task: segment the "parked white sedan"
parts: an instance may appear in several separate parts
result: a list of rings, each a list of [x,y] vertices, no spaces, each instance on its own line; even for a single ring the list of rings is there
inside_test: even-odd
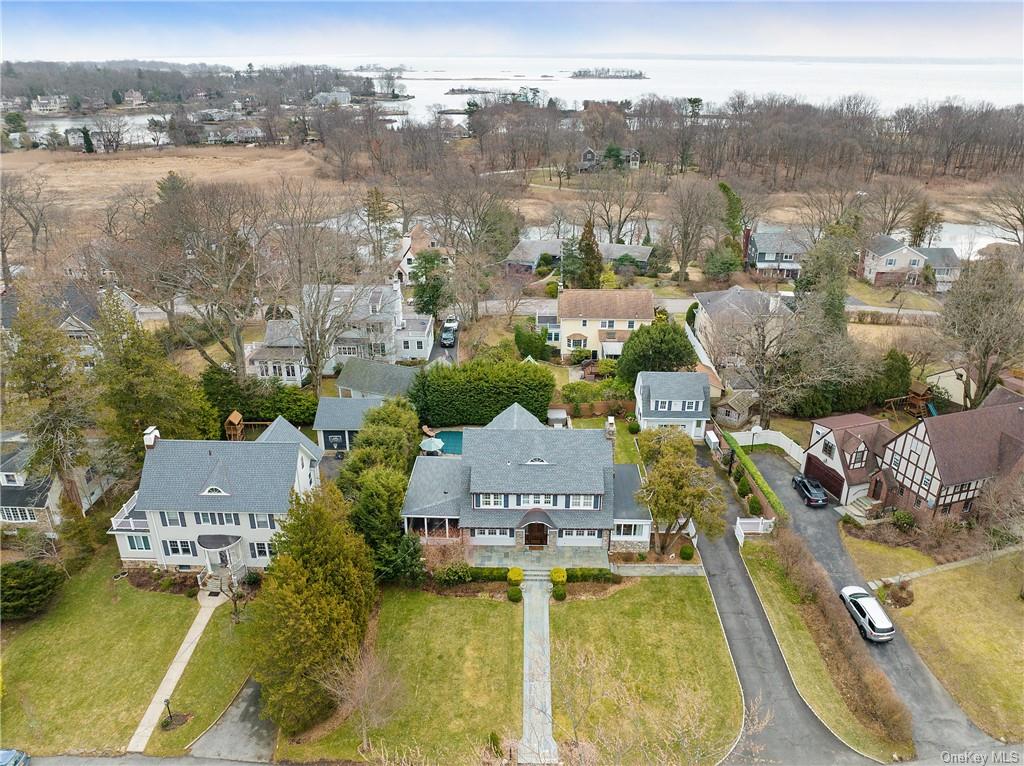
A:
[[[848,586],[841,589],[840,596],[858,627],[859,632],[863,638],[877,642],[891,641],[895,634],[895,628],[876,598],[863,588],[856,586]]]

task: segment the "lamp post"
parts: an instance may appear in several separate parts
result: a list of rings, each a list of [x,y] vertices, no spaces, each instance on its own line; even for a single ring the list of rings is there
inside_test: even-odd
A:
[[[172,715],[171,710],[169,705],[170,699],[165,697],[164,703],[167,714],[167,721],[169,724],[172,720]]]

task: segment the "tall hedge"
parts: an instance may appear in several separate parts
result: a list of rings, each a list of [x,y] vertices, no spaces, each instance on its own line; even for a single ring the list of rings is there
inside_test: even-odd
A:
[[[246,420],[266,420],[271,421],[280,415],[296,426],[312,425],[318,404],[317,397],[312,392],[286,385],[275,379],[266,380],[248,376],[243,383],[239,383],[231,372],[219,366],[210,365],[201,375],[202,386],[207,398],[217,411],[221,422],[234,410],[238,410]]]
[[[409,397],[415,406],[421,420],[433,426],[472,425],[484,425],[513,403],[518,403],[544,422],[555,386],[555,380],[551,371],[541,365],[507,361],[495,362],[475,360],[455,366],[437,365],[418,374],[409,392]]]

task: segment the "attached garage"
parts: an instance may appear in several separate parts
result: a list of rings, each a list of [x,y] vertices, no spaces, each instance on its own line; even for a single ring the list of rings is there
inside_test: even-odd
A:
[[[804,473],[809,478],[816,479],[829,494],[841,501],[844,496],[845,480],[843,476],[833,469],[824,464],[820,459],[813,455],[807,454]]]

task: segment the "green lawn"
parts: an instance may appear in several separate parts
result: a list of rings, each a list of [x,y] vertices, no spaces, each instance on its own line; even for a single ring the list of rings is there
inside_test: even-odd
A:
[[[770,429],[781,432],[790,438],[800,446],[806,448],[809,443],[812,428],[810,420],[799,419],[778,415],[772,415],[770,423]]]
[[[206,628],[172,697],[172,710],[177,713],[190,713],[194,716],[188,723],[171,731],[155,730],[146,749],[146,754],[163,756],[184,754],[186,747],[216,721],[244,683],[250,672],[250,657],[247,646],[249,623],[244,621],[236,625],[231,620],[232,605],[228,603],[218,608]]]
[[[551,607],[553,695],[556,740],[564,742],[572,737],[565,699],[577,696],[568,690],[583,675],[572,659],[578,649],[587,648],[597,657],[598,669],[593,673],[599,702],[582,728],[582,737],[621,744],[603,752],[601,762],[636,763],[646,759],[638,750],[646,742],[648,750],[662,748],[672,762],[684,761],[675,743],[685,734],[689,739],[685,762],[715,764],[730,747],[742,725],[742,705],[738,681],[706,580],[698,577],[658,577],[645,579],[604,599],[558,602]],[[630,688],[626,705],[616,704],[622,682]]]
[[[913,580],[914,602],[909,607],[889,611],[896,617],[896,623],[933,672],[978,726],[993,736],[1016,742],[1024,740],[1024,636],[1024,602],[1018,597],[1022,574],[1020,553],[936,574]]]
[[[69,582],[59,600],[50,611],[26,625],[9,630],[3,650],[2,744],[40,755],[68,752],[123,752],[198,610],[196,601],[183,596],[138,591],[125,580],[115,583],[110,578],[117,570],[117,550],[112,544],[103,550],[91,565]]]
[[[847,283],[847,294],[862,301],[870,307],[880,307],[897,308],[901,305],[908,309],[941,310],[941,303],[931,296],[910,290],[904,290],[895,301],[889,301],[895,292],[894,288],[880,288],[872,286],[851,277]]]
[[[639,452],[636,446],[634,435],[628,432],[628,421],[617,417],[616,422],[616,437],[614,445],[614,463],[625,464],[631,463],[639,464],[640,460]],[[584,429],[603,429],[606,420],[603,416],[594,418],[572,418],[573,428]]]
[[[892,753],[898,753],[903,757],[910,757],[913,751],[907,745],[890,741],[872,732],[853,715],[842,698],[820,653],[816,643],[800,613],[798,595],[778,564],[770,544],[747,542],[741,551],[790,669],[795,684],[814,712],[847,744],[884,762],[890,761]]]
[[[569,368],[566,366],[553,364],[545,362],[540,362],[541,365],[551,371],[555,378],[556,389],[560,389],[569,382]]]
[[[443,597],[420,591],[390,589],[385,592],[379,617],[377,647],[404,683],[403,704],[383,728],[370,734],[373,741],[385,745],[390,752],[417,747],[423,759],[431,763],[469,763],[493,730],[501,737],[520,735],[522,684],[522,608],[502,600]],[[345,724],[314,743],[294,744],[280,740],[276,760],[307,761],[361,759],[357,753],[358,735],[350,724]]]
[[[903,574],[935,566],[936,561],[926,554],[909,547],[890,546],[867,540],[863,540],[844,533],[840,526],[843,542],[865,580],[875,580],[888,576]]]

